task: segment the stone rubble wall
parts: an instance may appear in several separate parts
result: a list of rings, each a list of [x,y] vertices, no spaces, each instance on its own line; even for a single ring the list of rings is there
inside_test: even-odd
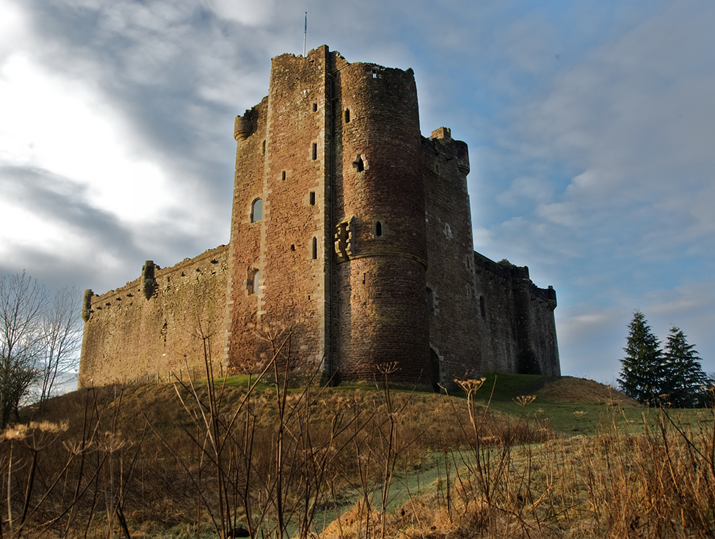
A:
[[[161,379],[166,380],[172,372],[186,379],[187,367],[200,378],[206,378],[202,334],[206,340],[216,376],[223,371],[224,318],[228,270],[228,246],[221,246],[168,268],[155,270],[153,284],[140,277],[125,286],[100,295],[92,295],[85,321],[79,378],[79,387],[97,386],[112,383]],[[151,293],[147,299],[145,291]]]

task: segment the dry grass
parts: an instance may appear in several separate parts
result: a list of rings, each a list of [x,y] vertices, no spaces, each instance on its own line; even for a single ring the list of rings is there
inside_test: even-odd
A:
[[[596,435],[557,438],[534,418],[532,398],[523,396],[518,417],[499,414],[473,400],[418,393],[316,388],[293,392],[280,387],[264,390],[215,387],[205,383],[193,389],[169,384],[91,389],[52,400],[41,420],[5,431],[0,446],[1,537],[72,537],[227,536],[242,527],[261,537],[313,536],[339,539],[381,537],[546,537],[681,538],[715,536],[715,428],[711,408],[682,420],[665,410],[641,418],[642,434],[633,434],[633,425],[624,431],[625,414],[618,404],[609,405]],[[462,384],[469,396],[478,390],[479,380]]]
[[[639,407],[640,404],[619,391],[594,381],[575,377],[564,376],[546,386],[538,392],[538,396],[545,401],[557,403],[559,402],[570,403],[603,404],[617,405],[627,407]]]

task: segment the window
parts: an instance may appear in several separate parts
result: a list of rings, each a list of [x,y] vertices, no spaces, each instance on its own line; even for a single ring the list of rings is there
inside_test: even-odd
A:
[[[256,222],[262,220],[262,199],[259,198],[254,201],[252,205],[251,216],[251,222]]]
[[[312,243],[312,259],[316,260],[318,257],[318,249],[317,238],[313,236]]]
[[[382,226],[380,221],[377,221],[375,225],[375,236],[377,237],[381,237],[382,235]]]
[[[317,103],[313,103],[312,108],[313,112],[317,112],[318,108],[318,107]]]
[[[263,140],[262,145],[262,154],[265,154],[266,146],[266,142],[267,141]]]
[[[350,123],[350,109],[346,109],[345,112],[345,123]]]
[[[486,311],[485,298],[482,296],[480,296],[480,308],[481,316],[484,320],[486,317]]]
[[[428,310],[431,314],[434,310],[434,295],[432,290],[428,287],[427,289],[426,287],[426,301]]]
[[[247,285],[247,291],[249,295],[252,295],[258,293],[259,286],[260,272],[257,268],[249,268],[248,272]]]
[[[313,160],[317,160],[317,143],[313,143],[312,146],[312,158]]]
[[[354,162],[353,163],[354,168],[359,172],[363,172],[364,170],[364,164],[363,160],[361,156],[358,156]]]
[[[314,191],[311,191],[309,194],[309,202],[311,206],[315,205],[315,200],[316,200]]]
[[[284,171],[286,170],[282,171],[282,181],[285,181],[286,179],[286,171]]]

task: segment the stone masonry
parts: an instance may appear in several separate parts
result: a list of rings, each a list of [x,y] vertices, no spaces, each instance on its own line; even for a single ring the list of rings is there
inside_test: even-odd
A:
[[[471,216],[466,175],[470,172],[467,144],[453,139],[448,128],[439,128],[427,139],[421,136],[414,73],[365,63],[350,63],[324,45],[304,57],[287,54],[274,58],[268,96],[234,122],[237,147],[230,243],[164,270],[147,261],[140,279],[100,296],[85,292],[85,326],[79,385],[100,384],[185,375],[206,376],[205,359],[210,359],[214,374],[256,372],[273,356],[285,328],[291,328],[291,339],[278,356],[296,370],[319,372],[323,381],[374,380],[380,364],[397,362],[392,381],[431,385],[492,371],[559,375],[560,368],[553,312],[556,306],[555,290],[537,288],[529,279],[528,268],[496,263],[473,251]]]

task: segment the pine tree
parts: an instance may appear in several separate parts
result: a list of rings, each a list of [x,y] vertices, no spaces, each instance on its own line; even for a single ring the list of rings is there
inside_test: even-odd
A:
[[[668,399],[672,406],[680,408],[692,407],[702,404],[704,390],[703,387],[707,384],[708,379],[701,366],[699,356],[694,345],[688,343],[685,335],[678,327],[673,326],[670,330],[664,353],[665,361],[665,377],[664,392],[668,394]]]
[[[621,360],[622,368],[618,382],[622,389],[627,395],[641,403],[656,404],[663,389],[664,369],[662,352],[660,348],[660,342],[652,332],[643,314],[636,310],[629,326],[629,334],[627,340],[627,345],[624,349],[626,357]]]

